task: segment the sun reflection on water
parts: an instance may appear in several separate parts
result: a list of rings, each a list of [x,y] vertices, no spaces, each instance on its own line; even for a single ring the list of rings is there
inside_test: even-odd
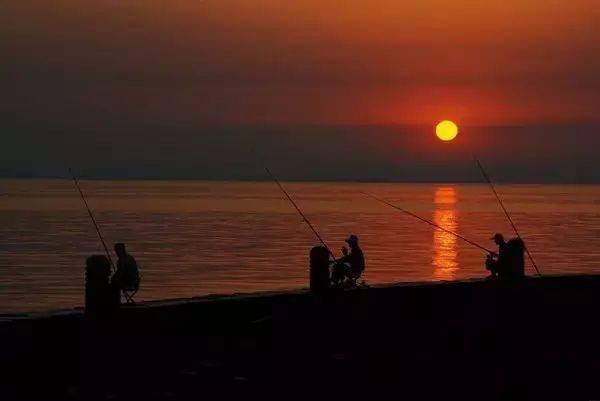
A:
[[[451,234],[438,230],[434,230],[433,247],[434,254],[432,263],[434,268],[433,277],[439,280],[454,280],[458,269],[457,257],[458,255],[457,246],[457,238]],[[434,200],[436,207],[433,218],[434,222],[445,229],[452,231],[457,231],[457,224],[455,207],[457,196],[455,189],[452,187],[438,187],[436,190]]]

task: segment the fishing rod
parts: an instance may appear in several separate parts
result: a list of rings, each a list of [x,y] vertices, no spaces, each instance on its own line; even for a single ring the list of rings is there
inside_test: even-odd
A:
[[[112,269],[114,270],[114,265],[107,246],[102,235],[99,227],[89,206],[82,190],[76,177],[69,167],[69,172],[76,187],[85,206],[89,216],[94,226],[100,240],[103,246],[107,256]]]
[[[535,262],[533,257],[529,250],[518,231],[512,219],[499,195],[496,190],[494,185],[486,172],[479,159],[475,158],[476,163],[484,178],[486,180],[495,196],[503,211],[518,238],[522,241],[525,250],[537,274],[541,275],[537,265]]]
[[[442,231],[452,235],[488,253],[494,253],[494,252],[472,241],[453,231],[447,229],[427,219],[421,217],[399,206],[393,204],[372,194],[360,191],[363,194],[391,207],[419,220],[432,226]]]
[[[269,169],[268,167],[265,167],[266,172],[268,173],[271,178],[278,186],[303,219],[310,228],[317,238],[321,243],[328,251],[331,256],[336,263],[337,259],[329,247],[308,219],[278,180]]]

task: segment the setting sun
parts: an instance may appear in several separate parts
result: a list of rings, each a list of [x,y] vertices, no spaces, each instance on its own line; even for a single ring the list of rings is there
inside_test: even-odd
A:
[[[437,124],[435,131],[438,138],[444,141],[451,141],[457,137],[458,133],[458,129],[457,125],[453,122],[448,120],[444,120]]]

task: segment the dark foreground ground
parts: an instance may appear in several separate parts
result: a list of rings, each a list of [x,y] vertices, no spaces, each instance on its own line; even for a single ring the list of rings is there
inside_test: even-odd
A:
[[[110,318],[86,318],[79,312],[5,319],[0,323],[4,371],[1,399],[67,400],[72,399],[122,400],[277,399],[347,399],[354,400],[407,399],[554,399],[577,400],[600,399],[600,324],[597,317],[600,300],[600,276],[565,276],[528,279],[514,284],[483,281],[473,281],[431,284],[412,284],[356,289],[320,297],[301,292],[137,304]]]

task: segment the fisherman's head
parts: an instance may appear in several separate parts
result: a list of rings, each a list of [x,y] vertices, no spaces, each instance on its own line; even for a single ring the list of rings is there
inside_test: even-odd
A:
[[[355,235],[353,234],[349,236],[345,241],[351,248],[357,247],[358,245],[358,237]]]
[[[114,246],[115,253],[120,257],[124,256],[126,253],[125,243],[116,243]]]
[[[491,239],[498,245],[504,244],[505,242],[505,240],[502,234],[500,233],[496,233]]]

